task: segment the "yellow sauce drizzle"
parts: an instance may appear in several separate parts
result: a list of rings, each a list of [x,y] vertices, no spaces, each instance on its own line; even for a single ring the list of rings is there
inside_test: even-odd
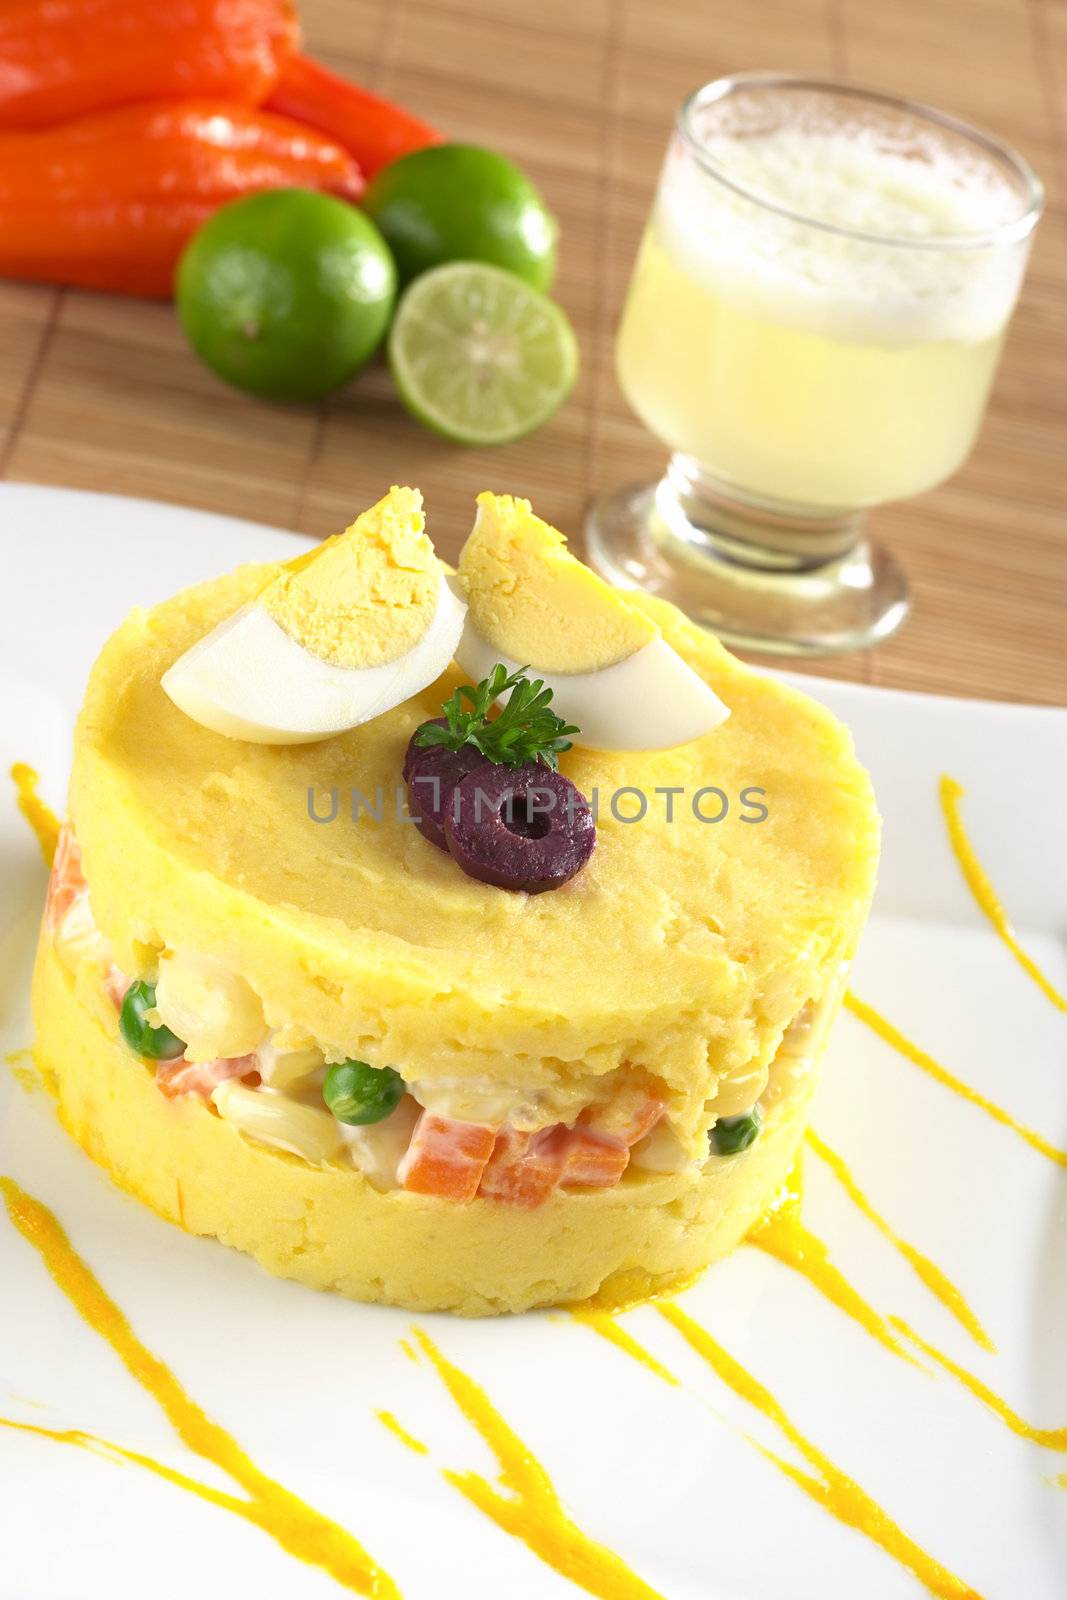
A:
[[[32,1049],[21,1049],[4,1054],[4,1060],[17,1084],[24,1092],[33,1093],[43,1086],[35,1065]]]
[[[409,1433],[398,1420],[392,1412],[381,1410],[375,1412],[380,1422],[409,1449],[415,1453],[424,1455],[428,1453],[428,1447],[422,1442]]]
[[[813,1129],[809,1127],[806,1138],[811,1148],[829,1168],[852,1202],[899,1252],[926,1286],[983,1349],[993,1352],[995,1347],[961,1290],[951,1282],[936,1264],[896,1232],[857,1185],[849,1168],[841,1156],[827,1145]]]
[[[71,1245],[56,1217],[10,1178],[0,1177],[0,1190],[13,1224],[39,1253],[49,1273],[80,1315],[112,1348],[134,1379],[155,1399],[184,1445],[222,1470],[249,1494],[248,1501],[204,1489],[205,1496],[259,1527],[291,1555],[323,1569],[340,1584],[361,1595],[380,1600],[401,1600],[398,1588],[352,1536],[260,1470],[233,1438],[191,1399],[170,1369],[139,1340],[123,1313]]]
[[[39,775],[34,769],[22,762],[17,762],[10,768],[10,776],[15,785],[17,805],[36,836],[46,866],[51,867],[61,825],[60,820],[38,794]]]
[[[1019,943],[1007,914],[975,853],[961,818],[960,803],[966,791],[955,779],[945,775],[940,778],[939,797],[951,845],[964,877],[976,903],[1021,967],[1058,1009],[1067,1012],[1067,997],[1057,990]]]
[[[671,1385],[678,1386],[679,1380],[657,1358],[617,1323],[609,1313],[591,1310],[572,1310],[570,1314],[574,1320],[587,1327],[637,1362]]]
[[[805,1275],[836,1304],[851,1315],[885,1344],[887,1333],[893,1353],[911,1359],[888,1330],[887,1323],[948,1372],[1001,1417],[1014,1432],[1047,1448],[1067,1451],[1067,1428],[1039,1429],[1026,1422],[978,1378],[925,1341],[901,1318],[891,1315],[885,1320],[852,1290],[828,1260],[825,1245],[802,1224],[799,1162],[774,1207],[748,1238]],[[894,1243],[914,1267],[920,1278],[988,1351],[995,1348],[959,1290],[933,1264],[891,1230],[856,1185],[844,1161],[809,1128],[806,1136],[813,1149],[831,1168],[855,1203]],[[846,1297],[841,1299],[841,1283],[845,1283]],[[762,1242],[770,1233],[771,1247]],[[860,1311],[851,1304],[854,1296]]]
[[[865,1491],[824,1455],[793,1423],[776,1398],[743,1367],[706,1330],[675,1303],[667,1302],[654,1307],[678,1331],[692,1348],[738,1396],[766,1416],[815,1470],[812,1476],[766,1450],[762,1452],[837,1520],[857,1530],[910,1571],[940,1600],[981,1600],[977,1593],[914,1542]]]
[[[622,1282],[613,1285],[611,1277],[593,1294],[580,1300],[563,1303],[561,1310],[603,1312],[612,1316],[641,1307],[660,1297],[677,1296],[693,1286],[704,1277],[706,1266],[697,1269],[680,1273],[668,1279],[658,1280],[655,1288],[650,1288],[646,1276],[641,1274],[637,1282],[633,1275],[624,1275]]]
[[[472,1378],[449,1362],[420,1328],[413,1334],[444,1383],[456,1405],[496,1456],[500,1469],[499,1488],[475,1472],[443,1469],[444,1478],[504,1531],[524,1542],[545,1564],[601,1600],[664,1600],[663,1596],[638,1577],[619,1556],[585,1534],[567,1515],[545,1470],[496,1409],[485,1392]]]
[[[826,1244],[804,1225],[801,1214],[801,1168],[798,1160],[783,1190],[767,1213],[750,1233],[746,1242],[757,1247],[805,1277],[833,1304],[848,1315],[892,1353],[909,1362],[913,1359],[893,1334],[884,1317],[854,1288],[831,1260]]]
[[[1039,1428],[1026,1421],[980,1379],[926,1341],[902,1319],[893,1316],[892,1323],[926,1355],[950,1374],[996,1414],[1014,1433],[1046,1449],[1067,1452],[1067,1427],[1053,1428]]]
[[[246,1502],[203,1483],[146,1455],[104,1439],[80,1429],[55,1429],[15,1419],[0,1418],[0,1427],[84,1449],[107,1459],[117,1459],[142,1467],[178,1487],[222,1508],[245,1515]]]
[[[844,999],[844,1006],[889,1045],[945,1087],[975,1105],[1000,1124],[1009,1128],[1039,1153],[1059,1165],[1067,1168],[1067,1151],[1055,1147],[1041,1135],[1016,1119],[1003,1108],[963,1082],[897,1029],[885,1018],[852,992],[847,990]]]

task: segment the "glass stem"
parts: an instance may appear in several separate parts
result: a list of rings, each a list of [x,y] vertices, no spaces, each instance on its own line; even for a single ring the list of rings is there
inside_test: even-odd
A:
[[[667,535],[679,545],[674,555],[698,564],[703,560],[728,563],[770,573],[805,572],[839,559],[855,549],[861,537],[863,515],[862,511],[788,506],[750,494],[739,487],[717,479],[690,456],[674,454],[656,490],[656,507]]]

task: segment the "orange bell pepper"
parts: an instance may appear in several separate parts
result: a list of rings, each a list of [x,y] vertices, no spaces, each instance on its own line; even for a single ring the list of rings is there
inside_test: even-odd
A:
[[[247,193],[282,187],[308,187],[356,200],[363,187],[359,168],[349,153],[313,129],[256,109],[200,100],[135,105],[101,113],[46,131],[0,134],[0,275],[157,297],[171,294],[174,269],[185,243],[205,219],[225,201]]]
[[[401,156],[443,140],[438,131],[403,108],[348,81],[299,52],[286,58],[277,83],[266,102],[267,109],[289,116],[327,133],[354,155],[368,179],[383,165]]]
[[[0,7],[0,129],[26,129],[54,124],[105,107],[192,94],[221,97],[243,104],[259,104],[272,90],[284,59],[296,49],[300,35],[291,0],[102,0],[7,0]]]

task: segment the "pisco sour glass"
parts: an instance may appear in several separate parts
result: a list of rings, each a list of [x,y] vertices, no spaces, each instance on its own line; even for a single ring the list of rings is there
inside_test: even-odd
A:
[[[866,509],[920,493],[949,477],[968,456],[980,424],[1043,201],[1040,183],[1023,158],[989,137],[930,107],[825,81],[744,73],[697,90],[682,106],[623,310],[616,351],[618,380],[634,411],[674,454],[661,481],[607,494],[591,505],[586,534],[593,563],[614,582],[662,595],[731,643],[784,654],[823,654],[861,647],[891,634],[907,614],[907,586],[896,562],[862,535]]]

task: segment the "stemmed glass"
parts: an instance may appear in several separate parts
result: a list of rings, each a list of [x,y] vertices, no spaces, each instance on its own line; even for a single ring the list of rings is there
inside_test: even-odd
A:
[[[682,106],[636,263],[618,335],[616,358],[621,387],[636,413],[673,453],[662,480],[609,493],[592,504],[586,528],[591,560],[612,581],[667,597],[729,642],[782,654],[821,654],[858,648],[888,636],[907,615],[907,588],[899,565],[863,533],[867,509],[920,493],[949,477],[968,456],[981,421],[1043,201],[1040,183],[1026,162],[1006,146],[945,114],[905,100],[818,80],[755,72],[720,80],[698,90]]]

